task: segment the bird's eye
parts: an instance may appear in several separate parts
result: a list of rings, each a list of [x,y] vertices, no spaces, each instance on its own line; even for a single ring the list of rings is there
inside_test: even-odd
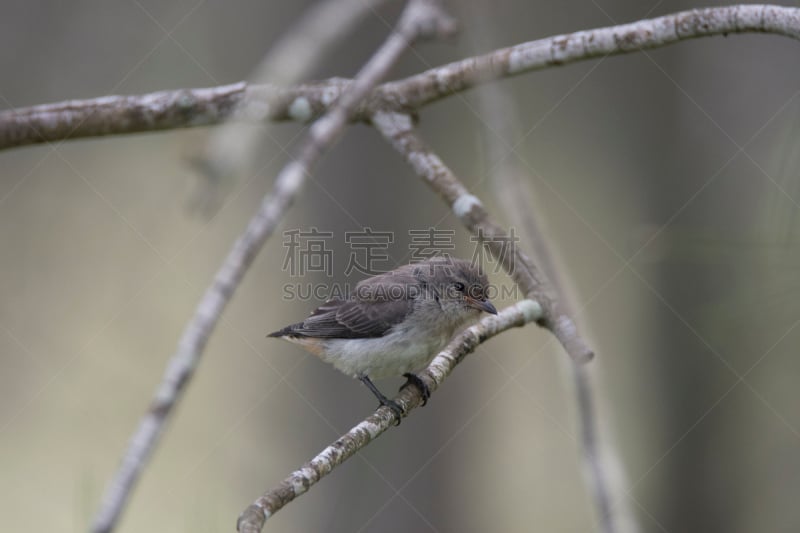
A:
[[[455,282],[454,284],[454,288],[458,291],[460,292],[464,292],[465,288],[465,286],[463,283],[459,282]]]

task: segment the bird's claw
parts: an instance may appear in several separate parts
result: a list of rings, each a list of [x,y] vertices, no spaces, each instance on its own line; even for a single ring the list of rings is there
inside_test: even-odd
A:
[[[399,389],[402,390],[408,386],[413,385],[417,387],[421,394],[422,400],[422,406],[425,406],[431,394],[429,387],[426,384],[420,377],[412,373],[405,373],[402,375],[408,379]]]
[[[387,398],[380,399],[380,405],[388,408],[396,415],[396,419],[395,426],[400,425],[404,412],[401,406],[396,402]]]

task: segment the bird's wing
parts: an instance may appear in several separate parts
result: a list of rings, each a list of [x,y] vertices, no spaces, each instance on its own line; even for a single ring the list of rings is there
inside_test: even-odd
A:
[[[411,310],[413,305],[413,300],[406,299],[375,301],[352,300],[330,300],[318,308],[303,322],[289,326],[270,336],[299,336],[319,338],[366,338],[383,336],[391,327],[401,322]]]
[[[407,287],[413,287],[417,280],[411,276],[383,275],[365,280],[357,285],[355,293],[352,298],[330,300],[312,312],[310,316],[302,322],[287,327],[269,335],[274,337],[287,336],[300,336],[322,338],[366,338],[383,336],[393,326],[403,321],[413,308],[415,295]]]

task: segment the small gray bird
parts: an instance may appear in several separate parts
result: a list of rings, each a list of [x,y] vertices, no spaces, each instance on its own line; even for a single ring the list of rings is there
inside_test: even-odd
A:
[[[342,372],[363,382],[383,405],[395,412],[399,421],[402,414],[401,408],[377,389],[370,379],[402,375],[409,380],[401,388],[414,384],[421,390],[424,405],[430,393],[422,380],[411,372],[426,366],[449,341],[457,329],[478,316],[482,310],[496,315],[497,311],[487,298],[488,280],[480,268],[465,260],[443,257],[402,266],[392,271],[363,280],[356,285],[354,294],[345,299],[332,299],[313,311],[308,318],[268,335],[298,344]]]

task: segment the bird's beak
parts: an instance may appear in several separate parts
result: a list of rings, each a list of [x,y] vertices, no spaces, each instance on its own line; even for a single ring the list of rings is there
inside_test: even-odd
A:
[[[475,299],[468,296],[465,299],[469,306],[482,311],[492,314],[497,315],[497,310],[494,306],[488,299],[482,300]]]

